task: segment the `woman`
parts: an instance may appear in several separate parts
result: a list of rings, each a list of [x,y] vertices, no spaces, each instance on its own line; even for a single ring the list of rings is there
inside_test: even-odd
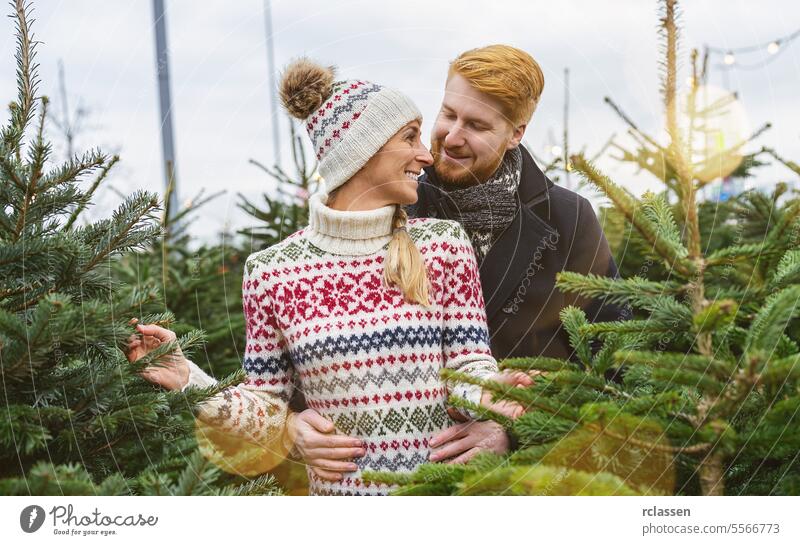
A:
[[[456,385],[449,391],[439,375],[441,367],[509,383],[530,384],[525,374],[500,375],[490,351],[484,305],[475,257],[467,235],[457,222],[425,218],[408,220],[401,206],[417,201],[417,177],[433,160],[420,139],[421,114],[412,101],[398,91],[361,80],[334,81],[334,71],[302,58],[288,67],[281,84],[281,99],[288,112],[305,122],[328,192],[311,196],[309,225],[269,248],[250,255],[244,268],[243,295],[247,339],[243,364],[248,379],[241,385],[227,388],[199,407],[198,417],[206,423],[254,440],[271,449],[295,447],[308,464],[310,494],[385,494],[392,488],[363,481],[362,470],[411,471],[429,459],[429,438],[453,424],[447,411],[446,396],[452,394],[493,408],[513,418],[521,414],[521,407],[506,403],[491,404],[491,394],[474,385]],[[170,366],[147,368],[144,377],[171,390],[215,382],[177,351]],[[175,338],[172,332],[153,325],[139,325],[140,338],[131,338],[129,358],[133,361],[161,343]],[[297,416],[287,411],[295,373],[310,409]],[[462,410],[464,417],[477,418],[472,411]]]

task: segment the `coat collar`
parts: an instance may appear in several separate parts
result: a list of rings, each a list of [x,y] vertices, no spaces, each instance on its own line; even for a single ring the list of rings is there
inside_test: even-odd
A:
[[[529,205],[542,199],[547,199],[549,195],[549,189],[553,186],[553,182],[548,179],[536,163],[529,152],[524,146],[520,146],[522,154],[522,173],[520,183],[518,190],[521,203]]]
[[[559,233],[529,207],[549,199],[549,190],[554,184],[543,173],[527,150],[522,146],[522,169],[520,182],[517,193],[518,210],[513,221],[495,242],[483,260],[480,269],[481,282],[488,321],[498,312],[526,275],[534,276],[542,266],[541,262],[545,251],[555,248]],[[433,168],[428,166],[425,170],[427,177],[419,185],[420,215],[429,215],[429,207],[434,207],[438,217],[450,219],[458,217],[446,193],[440,190],[439,183]]]

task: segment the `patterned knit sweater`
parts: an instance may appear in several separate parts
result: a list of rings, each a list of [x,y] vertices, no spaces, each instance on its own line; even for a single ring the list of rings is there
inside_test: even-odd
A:
[[[473,248],[463,228],[456,221],[426,218],[410,219],[406,228],[422,254],[430,281],[430,308],[406,302],[397,286],[387,287],[382,278],[385,252],[391,237],[393,206],[367,211],[340,211],[327,207],[324,193],[310,199],[310,225],[247,259],[243,283],[243,304],[246,321],[246,343],[243,365],[248,378],[244,383],[226,389],[198,407],[197,417],[211,425],[276,448],[282,439],[295,373],[308,405],[335,424],[336,433],[357,437],[366,443],[366,455],[352,459],[360,469],[344,473],[341,482],[322,481],[309,469],[310,495],[383,495],[393,487],[363,481],[361,474],[364,469],[409,472],[429,459],[431,437],[455,423],[446,412],[446,395],[457,395],[479,404],[481,387],[459,384],[448,391],[438,372],[443,367],[484,378],[498,370],[490,351],[483,297]],[[215,381],[192,364],[189,385],[207,386]]]

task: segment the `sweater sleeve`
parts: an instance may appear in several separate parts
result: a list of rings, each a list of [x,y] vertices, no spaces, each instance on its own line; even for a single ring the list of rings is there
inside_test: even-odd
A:
[[[189,371],[189,379],[187,383],[181,390],[183,392],[190,387],[197,387],[202,388],[211,386],[217,384],[217,380],[210,376],[192,361],[188,359]]]
[[[284,434],[289,400],[292,388],[292,367],[285,339],[276,321],[265,280],[261,275],[259,264],[247,259],[243,282],[243,307],[246,324],[246,341],[243,363],[246,379],[242,384],[228,387],[209,399],[197,405],[195,416],[207,424],[221,430],[255,442],[267,448],[286,447]],[[190,380],[188,386],[207,386],[217,382],[190,362]]]
[[[454,222],[455,236],[448,241],[445,264],[443,304],[443,354],[445,367],[483,379],[499,371],[497,362],[491,353],[485,307],[476,257],[468,236],[460,225]],[[463,398],[476,404],[480,403],[483,388],[477,385],[455,384],[449,393]],[[476,419],[480,417],[471,410],[459,409],[467,418]]]

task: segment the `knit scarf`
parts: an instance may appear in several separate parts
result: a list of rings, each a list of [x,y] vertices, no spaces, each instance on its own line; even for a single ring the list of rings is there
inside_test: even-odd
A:
[[[512,222],[518,210],[516,195],[521,175],[522,158],[521,151],[516,147],[506,152],[500,165],[493,175],[486,182],[465,188],[452,184],[441,182],[438,187],[447,195],[451,207],[457,211],[457,216],[450,218],[459,221],[469,236],[479,263],[481,262],[499,236]]]

